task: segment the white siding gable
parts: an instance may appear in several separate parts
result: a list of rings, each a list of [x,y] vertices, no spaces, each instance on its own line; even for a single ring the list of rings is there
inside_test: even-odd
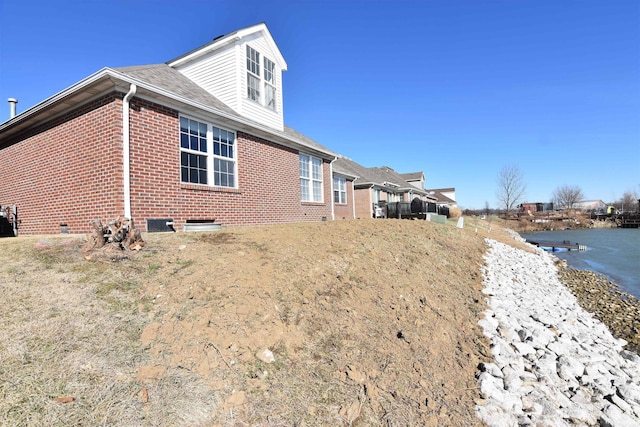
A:
[[[204,55],[198,61],[191,62],[176,68],[183,74],[190,79],[195,82],[234,110],[238,111],[237,86],[237,69],[236,64],[237,58],[236,45],[234,45],[224,47],[218,51]]]
[[[265,24],[259,24],[235,32],[217,39],[206,45],[168,63],[169,66],[173,67],[243,116],[280,131],[284,130],[282,71],[286,71],[287,65]],[[260,97],[257,101],[249,98],[247,60],[247,45],[258,52],[260,57],[259,88]],[[274,70],[275,90],[275,110],[265,105],[264,57],[275,64]]]

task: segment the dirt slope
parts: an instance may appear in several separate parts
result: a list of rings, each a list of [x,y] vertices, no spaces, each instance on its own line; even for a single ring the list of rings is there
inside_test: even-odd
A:
[[[486,344],[476,323],[485,305],[481,293],[482,238],[455,228],[421,221],[374,220],[289,225],[225,230],[210,234],[179,236],[163,240],[165,250],[153,257],[157,267],[143,289],[148,297],[154,297],[153,320],[142,333],[142,341],[154,358],[150,366],[140,370],[138,378],[152,384],[168,370],[181,368],[196,372],[215,390],[220,410],[213,413],[213,422],[221,424],[246,423],[250,425],[378,425],[475,425],[474,400],[478,395],[474,374],[478,363],[487,356]],[[261,362],[255,355],[265,349],[273,353],[274,363]]]
[[[361,425],[481,425],[473,410],[479,394],[474,376],[478,363],[490,357],[487,343],[477,324],[485,305],[480,289],[487,222],[469,224],[463,229],[421,221],[397,220],[361,220],[227,229],[209,233],[144,234],[146,248],[124,259],[99,252],[81,253],[82,239],[25,237],[0,241],[0,251],[4,251],[2,297],[20,312],[0,309],[0,398],[0,423],[40,425],[93,422],[109,425]],[[27,377],[48,379],[28,389],[19,387]],[[75,400],[62,406],[51,398],[70,394]],[[494,229],[490,236],[502,240],[514,240]],[[24,329],[24,325],[47,324],[46,330]],[[56,289],[55,312],[49,306],[49,296]],[[87,361],[100,357],[100,369]],[[27,351],[31,361],[24,365]]]

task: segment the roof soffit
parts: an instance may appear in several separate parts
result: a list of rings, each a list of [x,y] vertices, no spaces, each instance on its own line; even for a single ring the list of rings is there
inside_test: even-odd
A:
[[[0,139],[8,138],[30,127],[50,120],[80,105],[90,101],[111,91],[118,89],[123,92],[128,91],[128,86],[119,82],[117,78],[110,74],[107,68],[103,68],[97,72],[20,113],[13,118],[3,123],[0,123]]]

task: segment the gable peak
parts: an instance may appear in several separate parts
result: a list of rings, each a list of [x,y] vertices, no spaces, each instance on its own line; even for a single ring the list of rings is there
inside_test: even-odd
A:
[[[171,67],[176,67],[195,60],[205,55],[231,44],[245,40],[254,35],[264,38],[275,55],[275,60],[281,70],[285,71],[287,68],[287,64],[269,30],[265,22],[260,23],[245,27],[226,34],[216,36],[209,42],[165,63]]]

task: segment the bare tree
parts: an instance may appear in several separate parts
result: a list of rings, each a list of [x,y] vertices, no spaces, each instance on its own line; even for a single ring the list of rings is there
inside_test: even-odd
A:
[[[632,212],[637,210],[636,206],[638,202],[638,196],[636,192],[632,190],[623,193],[623,195],[617,203],[621,211],[628,212]]]
[[[555,189],[552,197],[555,204],[559,207],[570,209],[574,207],[574,205],[583,199],[583,193],[580,187],[576,186],[565,185]]]
[[[524,182],[523,173],[517,166],[510,165],[502,168],[497,177],[497,186],[496,196],[501,207],[505,209],[506,219],[508,220],[510,211],[522,201],[526,191],[526,186]]]

